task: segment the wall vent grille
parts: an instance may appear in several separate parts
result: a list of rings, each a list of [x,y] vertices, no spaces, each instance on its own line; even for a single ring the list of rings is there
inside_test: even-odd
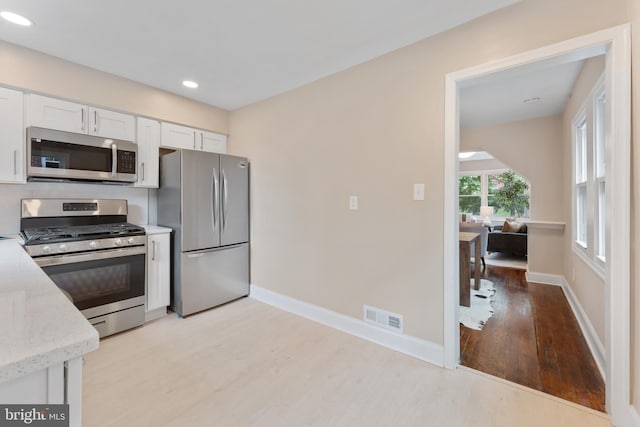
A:
[[[402,333],[403,329],[403,319],[401,315],[366,305],[364,307],[364,320],[387,329]]]

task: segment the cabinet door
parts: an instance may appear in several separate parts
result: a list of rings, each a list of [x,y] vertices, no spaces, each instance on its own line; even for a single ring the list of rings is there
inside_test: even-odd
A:
[[[147,236],[147,279],[146,306],[146,311],[150,311],[170,305],[170,233],[163,233],[161,234],[153,234]]]
[[[137,169],[137,178],[136,187],[158,188],[159,184],[159,156],[160,134],[160,123],[155,120],[139,117],[137,120],[137,137],[136,142],[138,146],[137,159],[138,166]]]
[[[23,93],[18,91],[2,88],[0,88],[0,182],[25,182],[25,142],[23,114]]]
[[[200,139],[199,144],[199,148],[204,151],[212,152],[217,153],[226,154],[227,150],[227,137],[224,135],[211,132],[203,131],[198,131],[198,136]]]
[[[113,111],[90,107],[89,110],[89,133],[93,135],[109,138],[131,141],[135,141],[135,120],[134,116]]]
[[[187,127],[170,123],[163,122],[161,125],[161,146],[166,147],[180,149],[187,149],[196,150],[196,130],[192,128]]]
[[[71,132],[84,133],[88,133],[88,107],[80,104],[53,98],[46,97],[34,94],[28,94],[28,125]]]

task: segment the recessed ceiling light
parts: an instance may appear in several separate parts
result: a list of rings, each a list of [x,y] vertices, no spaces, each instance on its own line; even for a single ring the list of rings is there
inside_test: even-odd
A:
[[[523,102],[526,104],[532,103],[536,103],[540,101],[542,99],[539,97],[533,97],[531,98],[525,99]]]
[[[28,19],[22,16],[12,12],[6,11],[1,11],[0,16],[6,20],[15,24],[23,26],[31,26],[32,22]]]
[[[476,154],[476,152],[471,151],[469,152],[460,152],[458,155],[458,156],[460,159],[464,159],[469,158]]]
[[[188,88],[196,88],[199,86],[196,82],[188,80],[186,80],[182,82],[183,85]]]

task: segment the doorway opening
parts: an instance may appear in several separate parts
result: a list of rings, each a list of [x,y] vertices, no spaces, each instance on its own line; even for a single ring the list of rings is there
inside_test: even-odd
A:
[[[446,79],[445,132],[445,221],[444,225],[445,327],[445,367],[457,368],[460,358],[459,303],[460,293],[459,287],[458,216],[458,154],[461,142],[460,111],[460,92],[466,86],[494,80],[499,73],[519,73],[545,69],[549,67],[605,55],[605,82],[607,97],[606,109],[607,126],[605,131],[607,192],[603,199],[606,216],[605,236],[619,236],[615,239],[606,238],[606,264],[603,275],[604,285],[603,303],[604,307],[604,368],[606,379],[606,406],[614,425],[624,412],[629,401],[629,315],[628,299],[629,291],[629,236],[627,232],[630,220],[629,198],[630,176],[629,154],[630,148],[630,63],[628,26],[620,26],[500,60],[449,74]],[[536,219],[533,212],[531,224],[541,228],[558,226],[557,222],[566,222],[566,229],[561,240],[563,246],[571,245],[573,215],[564,214],[561,221],[549,221],[545,218]],[[546,274],[546,280],[556,279],[561,281],[571,274],[561,271]],[[562,185],[571,186],[564,179]]]

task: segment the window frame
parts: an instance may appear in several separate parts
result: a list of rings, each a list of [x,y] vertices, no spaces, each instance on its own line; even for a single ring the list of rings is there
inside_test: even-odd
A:
[[[596,82],[571,122],[572,132],[572,249],[595,273],[604,279],[606,272],[606,247],[607,243],[606,228],[606,161],[606,91],[604,75],[601,75]]]

